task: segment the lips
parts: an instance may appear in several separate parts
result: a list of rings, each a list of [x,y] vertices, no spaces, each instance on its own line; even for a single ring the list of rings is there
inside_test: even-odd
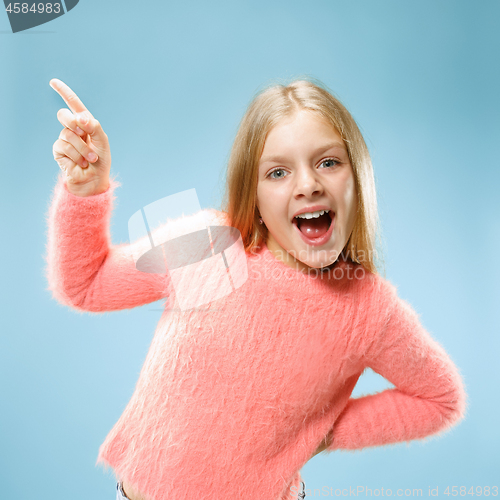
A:
[[[323,210],[328,211],[331,213],[331,208],[325,205],[316,205],[312,206],[304,207],[303,208],[299,210],[294,214],[292,218],[292,222],[297,216],[302,214],[312,212],[319,211]]]

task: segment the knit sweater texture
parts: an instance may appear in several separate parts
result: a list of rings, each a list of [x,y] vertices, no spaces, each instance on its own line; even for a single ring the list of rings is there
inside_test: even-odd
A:
[[[142,273],[135,268],[132,244],[112,245],[109,227],[117,181],[112,179],[107,192],[84,198],[69,194],[62,173],[55,186],[47,216],[48,227],[46,272],[48,287],[57,301],[77,310],[96,313],[129,309],[166,298],[165,305],[131,399],[99,449],[96,465],[113,468],[117,478],[132,483],[145,497],[154,500],[231,500],[251,498],[262,500],[292,500],[300,490],[300,470],[328,434],[332,440],[328,450],[353,450],[422,438],[443,433],[465,416],[466,394],[460,374],[443,348],[424,329],[415,310],[397,295],[396,287],[379,275],[366,271],[361,265],[340,259],[329,273],[305,273],[282,263],[263,245],[256,251],[247,253],[248,280],[229,295],[199,307],[186,310],[179,309],[168,274]],[[394,386],[377,393],[355,398],[350,397],[360,375],[368,367],[388,380]],[[228,225],[225,213],[206,208],[182,221],[187,225],[198,223],[201,216],[215,225]]]

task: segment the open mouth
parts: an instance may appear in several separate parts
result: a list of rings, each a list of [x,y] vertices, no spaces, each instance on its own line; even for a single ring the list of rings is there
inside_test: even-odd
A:
[[[331,210],[328,210],[321,214],[319,214],[315,217],[310,215],[306,218],[298,216],[294,217],[292,222],[296,225],[300,232],[308,238],[313,239],[323,237],[328,231],[333,219],[333,214]]]

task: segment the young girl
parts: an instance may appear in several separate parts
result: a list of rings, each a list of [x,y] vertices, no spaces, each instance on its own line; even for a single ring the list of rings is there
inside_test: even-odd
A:
[[[305,493],[299,470],[312,457],[323,450],[356,449],[418,439],[447,430],[465,415],[466,396],[460,374],[442,347],[425,331],[412,307],[397,296],[396,288],[377,273],[375,262],[377,211],[372,165],[363,137],[347,109],[319,84],[301,80],[268,88],[253,100],[240,125],[229,160],[224,211],[204,210],[182,220],[188,234],[203,219],[210,226],[231,226],[241,234],[248,275],[244,283],[226,295],[194,308],[180,310],[170,273],[157,274],[138,271],[134,261],[134,244],[111,245],[109,227],[115,188],[120,184],[109,177],[111,161],[107,135],[74,93],[58,79],[50,83],[70,107],[57,113],[63,129],[53,148],[54,156],[62,171],[54,191],[48,217],[47,274],[49,287],[57,301],[81,311],[101,312],[130,308],[168,298],[132,398],[100,448],[97,463],[112,467],[118,479],[117,498],[136,500],[237,500],[241,499],[276,500],[303,498]],[[356,399],[349,397],[367,366],[387,379],[395,387]],[[220,243],[212,232],[212,249]]]

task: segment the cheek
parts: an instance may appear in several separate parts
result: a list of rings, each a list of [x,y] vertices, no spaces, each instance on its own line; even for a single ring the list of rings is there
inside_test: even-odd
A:
[[[283,191],[273,186],[259,185],[257,187],[257,201],[256,203],[262,215],[271,218],[278,218],[282,216],[287,216],[287,210],[286,195],[285,197]]]
[[[356,191],[355,182],[353,176],[349,176],[344,182],[343,193],[343,198],[344,206],[348,214],[356,213],[357,209],[357,195]]]
[[[272,215],[275,211],[272,201],[274,199],[268,189],[264,186],[257,186],[257,199],[256,204],[258,209],[261,216],[267,219],[267,224],[271,224]]]
[[[261,200],[263,199],[263,195],[261,186],[258,184],[256,192],[256,205],[260,212],[262,209],[262,205]]]

